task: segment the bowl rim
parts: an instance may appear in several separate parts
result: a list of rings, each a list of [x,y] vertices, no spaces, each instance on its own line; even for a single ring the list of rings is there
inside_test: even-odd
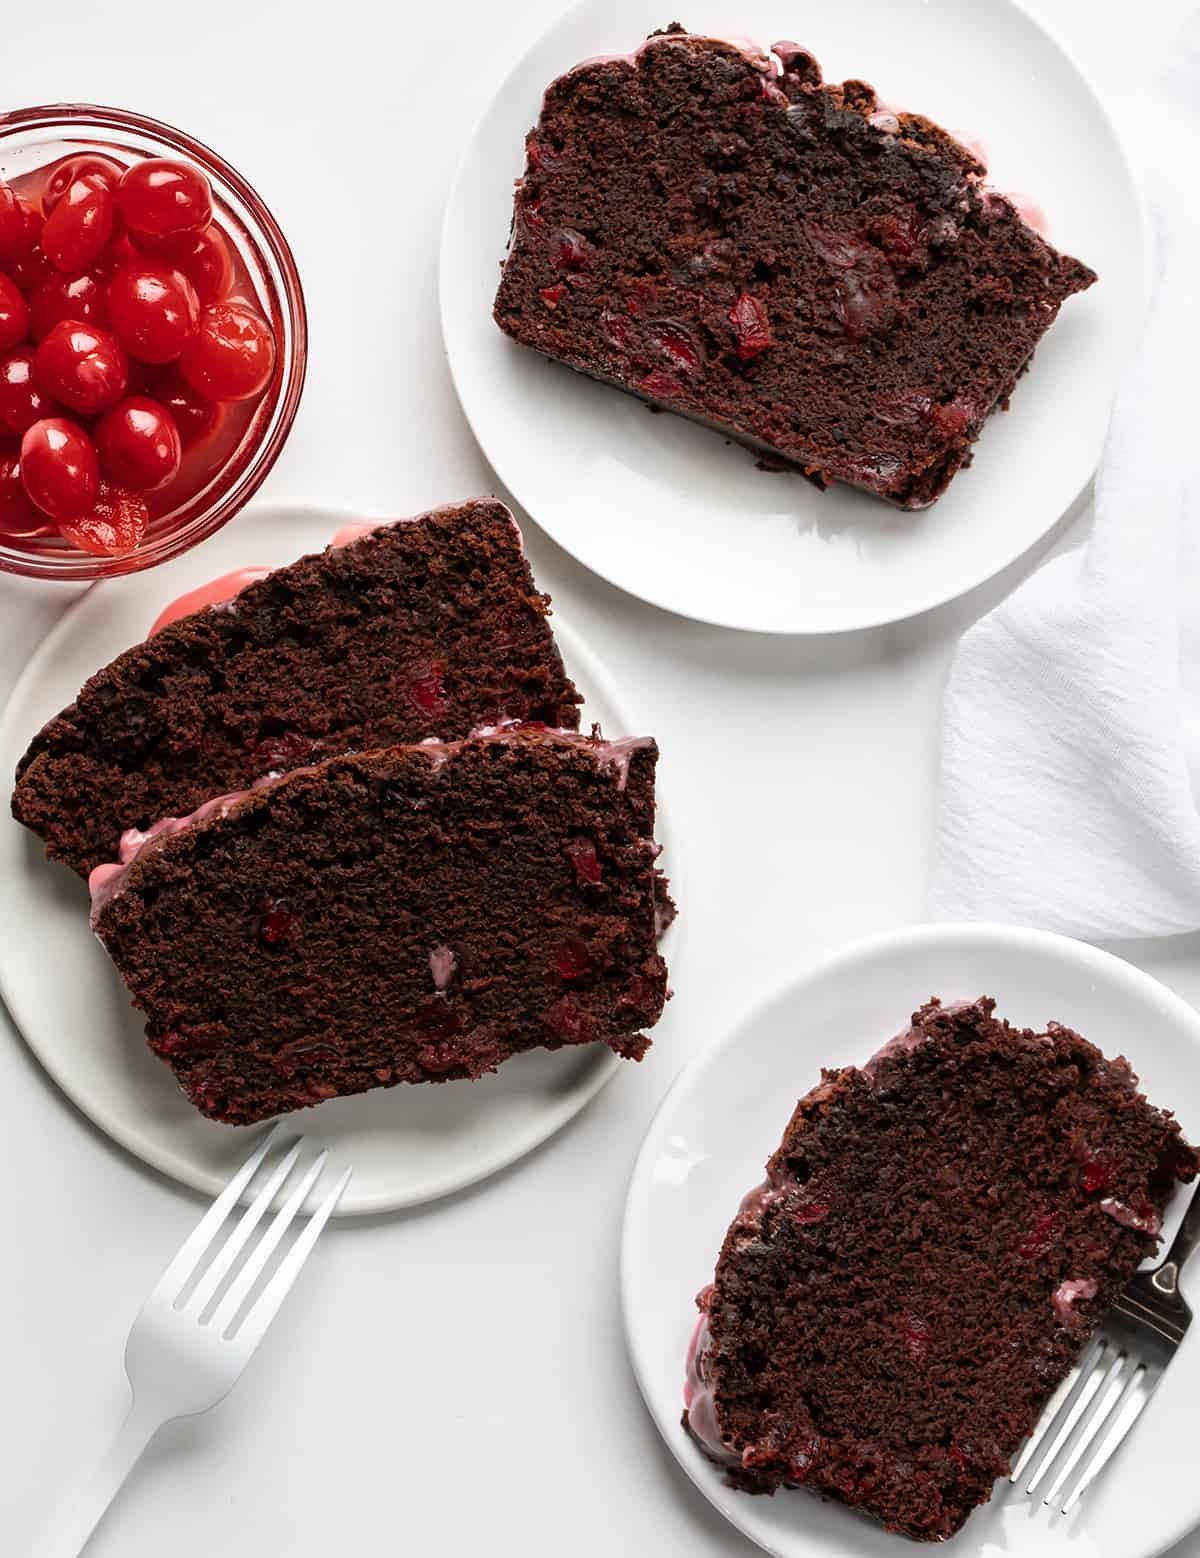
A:
[[[267,307],[283,347],[279,353],[270,426],[257,443],[239,446],[221,473],[218,490],[192,518],[142,548],[109,558],[74,551],[40,552],[7,546],[0,537],[0,572],[52,581],[88,582],[142,570],[173,558],[212,535],[250,503],[278,459],[295,420],[307,373],[308,321],[303,287],[291,246],[267,204],[250,181],[205,142],[167,122],[134,110],[86,102],[61,102],[0,112],[0,150],[13,136],[38,130],[57,129],[99,132],[108,129],[144,134],[195,162],[238,202],[248,219],[245,224],[252,246],[264,252],[281,279],[278,286],[269,265],[263,267]]]

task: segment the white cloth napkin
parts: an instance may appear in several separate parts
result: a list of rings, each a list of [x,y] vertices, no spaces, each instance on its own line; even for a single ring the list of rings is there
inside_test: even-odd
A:
[[[1167,934],[1200,928],[1200,125],[1200,13],[1198,9],[1178,37],[1136,117],[1137,145],[1152,243],[1153,292],[1142,344],[1119,389],[1095,486],[1094,525],[1082,545],[1053,559],[964,636],[953,662],[945,697],[940,806],[930,907],[936,919],[1004,919],[1097,939]]]

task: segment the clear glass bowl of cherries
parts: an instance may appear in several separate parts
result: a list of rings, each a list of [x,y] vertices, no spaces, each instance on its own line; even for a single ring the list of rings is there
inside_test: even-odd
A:
[[[291,250],[263,201],[239,174],[206,146],[165,125],[122,110],[63,104],[0,116],[0,569],[40,577],[88,579],[140,569],[176,555],[227,522],[258,488],[283,446],[298,404],[307,362],[303,294]]]

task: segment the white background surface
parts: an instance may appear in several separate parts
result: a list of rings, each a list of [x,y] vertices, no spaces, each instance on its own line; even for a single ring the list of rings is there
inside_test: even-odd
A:
[[[561,1136],[502,1176],[445,1204],[330,1232],[246,1379],[216,1413],[171,1432],[152,1451],[90,1550],[99,1558],[331,1558],[399,1558],[399,1554],[691,1558],[752,1553],[676,1471],[640,1403],[621,1343],[615,1268],[622,1203],[638,1142],[675,1069],[795,964],[852,938],[920,918],[934,809],[939,695],[954,636],[1000,593],[997,585],[915,624],[847,639],[800,643],[699,627],[644,607],[592,578],[529,526],[528,546],[540,582],[605,659],[658,739],[690,882],[672,1003],[647,1064],[624,1074]],[[326,497],[402,512],[495,488],[456,406],[441,355],[435,289],[437,232],[446,185],[479,106],[559,8],[557,0],[427,6],[214,0],[200,9],[64,0],[22,11],[19,43],[4,53],[4,104],[98,98],[163,116],[206,138],[258,185],[293,240],[313,315],[310,382],[294,434],[266,494]],[[0,1290],[5,1395],[0,1420],[0,1552],[34,1558],[38,1514],[76,1480],[125,1407],[121,1351],[132,1315],[202,1206],[111,1147],[62,1099],[0,1015],[0,1187],[5,1255]],[[1117,0],[1042,0],[1036,11],[1110,100],[1180,3],[1135,10]],[[5,688],[70,591],[0,582],[0,680]],[[1200,1004],[1200,937],[1120,949]],[[1200,1558],[1198,1535],[1178,1552]]]

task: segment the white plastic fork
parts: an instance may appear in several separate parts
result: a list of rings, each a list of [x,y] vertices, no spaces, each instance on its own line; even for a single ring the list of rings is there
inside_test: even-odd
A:
[[[263,1218],[291,1178],[303,1146],[302,1137],[289,1146],[206,1268],[203,1262],[229,1221],[248,1185],[281,1141],[283,1125],[276,1125],[239,1170],[171,1262],[135,1320],[126,1345],[125,1365],[134,1398],[122,1428],[78,1500],[67,1508],[50,1539],[39,1551],[42,1558],[77,1558],[151,1439],[166,1422],[208,1411],[229,1393],[265,1334],[350,1179],[349,1167],[304,1223],[292,1245],[245,1314],[240,1314],[277,1248],[321,1176],[328,1154],[322,1151],[294,1185],[235,1275],[235,1266]],[[228,1285],[214,1308],[213,1299],[227,1279]]]

